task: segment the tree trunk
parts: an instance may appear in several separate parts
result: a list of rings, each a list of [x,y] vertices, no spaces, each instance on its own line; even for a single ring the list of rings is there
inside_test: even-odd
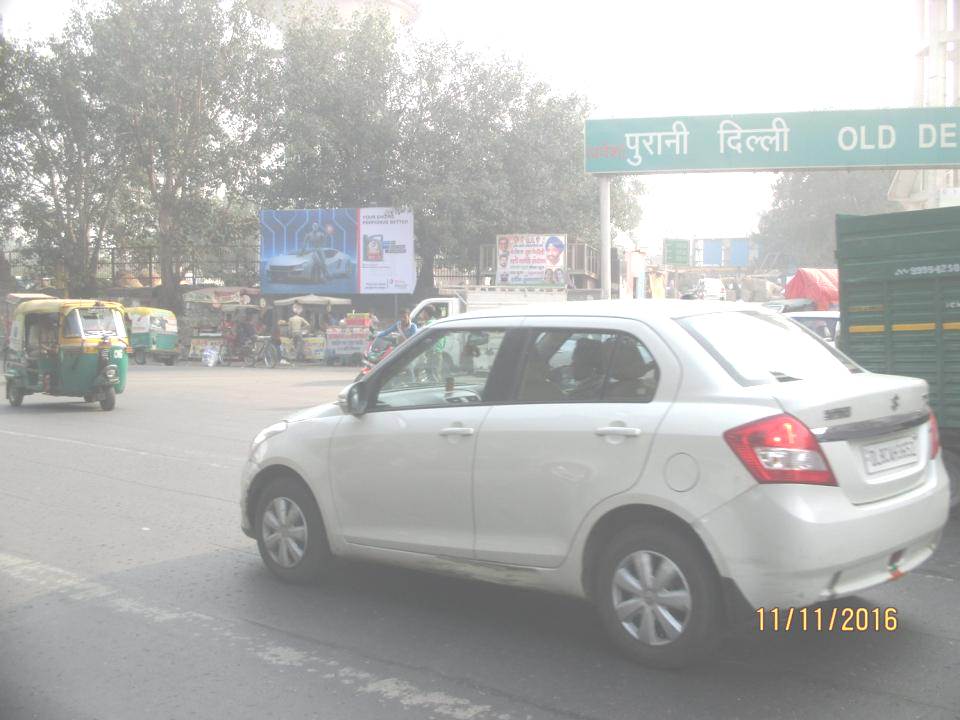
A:
[[[176,231],[170,199],[161,199],[158,210],[158,260],[160,267],[161,286],[160,291],[162,306],[178,314],[183,313],[182,298],[180,292],[180,273],[174,255]]]
[[[0,249],[0,287],[12,287],[13,285],[12,270],[4,252]]]
[[[434,267],[436,254],[434,249],[429,246],[422,247],[421,266],[416,286],[415,293],[415,298],[423,298],[435,296],[438,292],[435,286]]]

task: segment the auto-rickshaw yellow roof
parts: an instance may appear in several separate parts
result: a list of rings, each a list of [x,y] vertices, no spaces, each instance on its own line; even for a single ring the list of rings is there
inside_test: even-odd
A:
[[[164,316],[166,317],[175,316],[175,312],[165,309],[142,306],[125,307],[125,312],[129,315],[136,315],[140,316],[144,315],[157,316]]]
[[[68,299],[50,298],[24,301],[16,307],[15,315],[20,315],[36,313],[58,313],[77,308],[105,307],[123,312],[124,308],[121,304],[116,302],[87,299]]]

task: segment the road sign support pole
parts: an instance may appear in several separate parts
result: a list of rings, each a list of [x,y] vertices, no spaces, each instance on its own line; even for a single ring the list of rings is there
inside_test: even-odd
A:
[[[600,176],[600,210],[601,238],[600,242],[601,294],[603,299],[611,299],[611,245],[610,222],[610,177]]]

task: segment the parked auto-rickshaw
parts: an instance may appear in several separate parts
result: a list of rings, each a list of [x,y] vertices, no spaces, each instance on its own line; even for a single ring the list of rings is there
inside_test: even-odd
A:
[[[146,307],[131,307],[126,309],[126,315],[129,321],[129,337],[135,362],[140,365],[145,364],[150,357],[154,358],[169,366],[175,363],[179,355],[179,338],[176,314],[168,310]]]
[[[40,393],[57,396],[81,397],[87,402],[98,401],[104,410],[112,410],[116,403],[116,395],[123,392],[126,382],[128,345],[122,305],[113,302],[86,300],[41,299],[23,302],[16,308],[11,325],[9,343],[4,352],[4,375],[6,383],[6,397],[14,407],[20,406],[26,395]]]

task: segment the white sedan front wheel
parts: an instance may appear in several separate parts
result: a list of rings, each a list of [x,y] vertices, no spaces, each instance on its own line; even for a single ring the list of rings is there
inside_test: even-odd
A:
[[[312,494],[299,479],[288,475],[272,478],[260,494],[255,513],[255,525],[259,551],[265,564],[276,576],[285,581],[302,584],[315,581],[329,564],[331,557],[321,516]]]

